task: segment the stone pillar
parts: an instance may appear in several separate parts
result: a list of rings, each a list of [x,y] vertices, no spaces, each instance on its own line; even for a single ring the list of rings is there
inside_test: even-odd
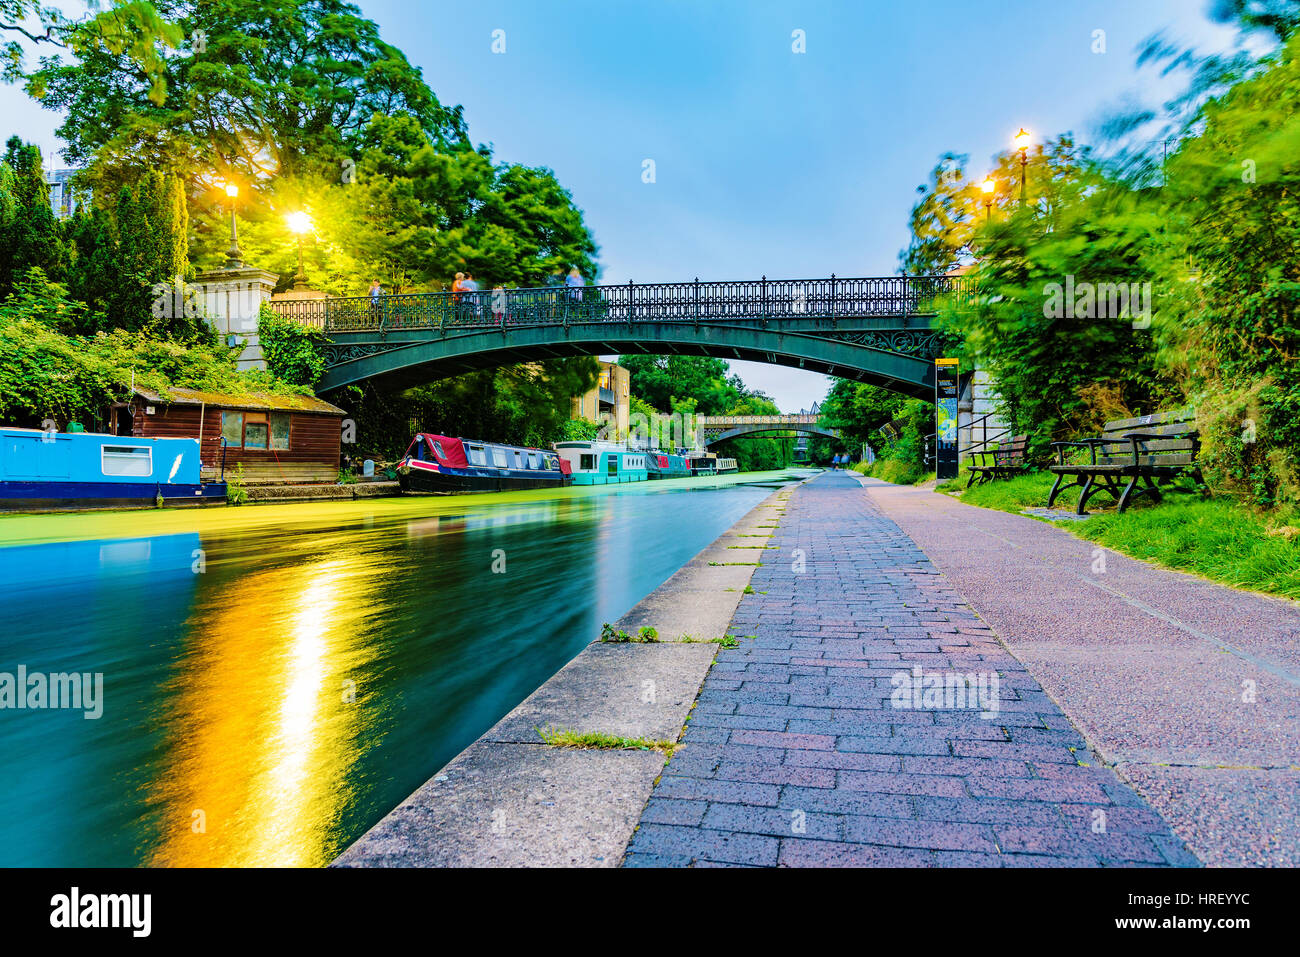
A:
[[[243,347],[237,361],[238,369],[265,369],[266,365],[258,336],[258,318],[262,303],[268,301],[279,278],[277,274],[242,265],[202,272],[197,278],[202,294],[201,300],[207,316],[224,340]]]

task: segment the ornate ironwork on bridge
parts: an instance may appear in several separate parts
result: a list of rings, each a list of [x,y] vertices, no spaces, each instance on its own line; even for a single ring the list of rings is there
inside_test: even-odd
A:
[[[970,279],[948,276],[827,279],[635,284],[486,290],[469,293],[429,293],[273,301],[270,306],[282,315],[322,329],[326,336],[324,390],[376,377],[415,382],[491,366],[567,355],[649,353],[698,354],[783,364],[875,382],[922,397],[932,392],[932,360],[943,352],[946,339],[929,325],[944,298],[968,299],[976,293]]]
[[[695,421],[697,433],[707,445],[744,435],[778,432],[791,432],[820,435],[830,437],[838,437],[838,431],[821,425],[819,414],[802,412],[794,414],[698,416]]]

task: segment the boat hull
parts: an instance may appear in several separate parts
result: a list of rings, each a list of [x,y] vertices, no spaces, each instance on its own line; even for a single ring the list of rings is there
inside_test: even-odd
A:
[[[169,484],[109,482],[98,483],[57,481],[0,481],[0,511],[53,510],[78,510],[102,508],[154,507],[160,495],[165,506],[201,506],[226,504],[226,483],[213,483],[198,485],[178,483]]]
[[[399,470],[399,485],[404,492],[455,494],[464,494],[478,492],[492,492],[560,487],[569,484],[563,477],[539,476],[526,476],[506,474],[464,474],[407,467]]]

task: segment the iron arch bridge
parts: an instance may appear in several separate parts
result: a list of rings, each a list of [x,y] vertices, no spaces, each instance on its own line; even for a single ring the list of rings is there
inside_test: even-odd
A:
[[[776,432],[794,432],[836,438],[840,437],[838,430],[827,428],[820,424],[818,415],[801,413],[781,415],[697,416],[695,429],[706,447],[730,439],[742,436]]]
[[[947,342],[930,323],[944,297],[971,298],[975,291],[971,280],[950,276],[841,279],[830,279],[636,284],[394,295],[371,297],[272,300],[270,306],[281,315],[323,329],[326,368],[317,389],[324,392],[368,379],[396,386],[413,385],[478,369],[566,356],[612,354],[689,354],[781,364],[880,385],[911,396],[934,399],[934,358],[941,355]]]

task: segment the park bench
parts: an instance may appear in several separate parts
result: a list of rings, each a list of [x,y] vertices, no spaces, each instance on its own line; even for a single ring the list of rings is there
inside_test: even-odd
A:
[[[1009,478],[1022,473],[1029,469],[1025,458],[1028,441],[1028,436],[1023,434],[1014,436],[1007,442],[1000,444],[994,449],[973,450],[969,453],[971,460],[967,467],[970,474],[966,488],[976,483],[983,483],[999,478]]]
[[[1097,491],[1105,491],[1118,501],[1118,511],[1122,513],[1136,496],[1146,495],[1158,503],[1162,497],[1157,483],[1189,473],[1199,485],[1204,483],[1197,460],[1200,444],[1192,408],[1106,422],[1101,436],[1075,441],[1051,443],[1058,453],[1058,462],[1048,467],[1057,476],[1047,503],[1049,509],[1061,491],[1076,486],[1081,487],[1076,512],[1084,516],[1087,502]],[[1065,460],[1069,448],[1087,448],[1091,459],[1086,463],[1072,463]],[[1066,476],[1074,477],[1070,483],[1061,485]]]

